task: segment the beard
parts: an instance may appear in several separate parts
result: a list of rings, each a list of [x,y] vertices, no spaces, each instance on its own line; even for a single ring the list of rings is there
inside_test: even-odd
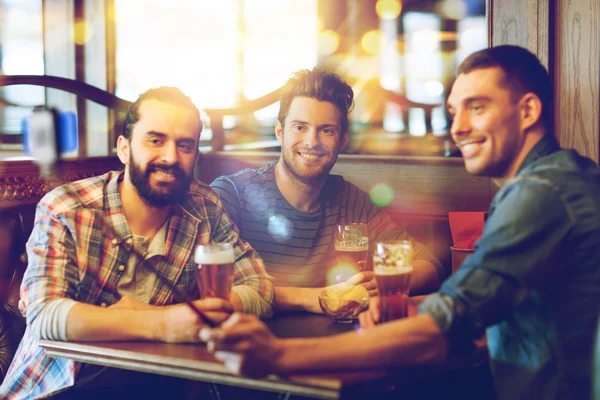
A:
[[[148,164],[145,170],[138,164],[134,161],[133,154],[130,153],[129,174],[131,182],[139,194],[146,203],[155,207],[164,207],[172,205],[182,201],[188,192],[192,178],[192,174],[187,175],[183,169],[178,164],[168,165],[153,163]],[[150,175],[156,171],[162,171],[173,175],[177,178],[174,183],[159,182],[160,189],[153,188],[150,181]]]
[[[334,165],[337,160],[337,154],[333,154],[330,160],[320,166],[310,169],[304,168],[295,161],[292,153],[296,152],[292,149],[286,149],[282,142],[281,158],[284,167],[289,174],[299,181],[306,184],[314,184],[323,181],[329,174]]]

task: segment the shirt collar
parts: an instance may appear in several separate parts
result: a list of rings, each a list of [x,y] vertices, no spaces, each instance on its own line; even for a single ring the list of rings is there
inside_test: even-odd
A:
[[[528,154],[522,163],[518,170],[517,175],[518,175],[527,167],[532,164],[539,159],[550,154],[560,150],[560,146],[557,141],[555,137],[550,134],[545,134],[541,139],[532,149]]]

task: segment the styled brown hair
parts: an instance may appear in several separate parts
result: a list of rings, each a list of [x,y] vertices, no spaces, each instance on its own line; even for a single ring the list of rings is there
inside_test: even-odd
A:
[[[194,112],[197,116],[200,122],[200,132],[203,128],[202,121],[199,110],[194,104],[189,97],[184,94],[180,89],[173,87],[161,86],[161,87],[149,89],[138,97],[138,99],[130,106],[124,119],[122,135],[128,140],[130,140],[133,127],[139,120],[139,108],[142,102],[152,99],[185,108]]]
[[[339,111],[342,134],[345,134],[348,130],[348,115],[353,105],[353,90],[341,77],[334,73],[316,67],[311,70],[304,69],[296,72],[289,78],[284,86],[280,99],[280,107],[278,117],[279,122],[283,126],[293,100],[297,97],[305,97],[333,103]]]
[[[553,129],[552,107],[553,99],[553,87],[552,82],[546,69],[535,55],[526,49],[511,45],[503,45],[480,50],[470,55],[458,66],[457,75],[466,74],[474,70],[497,67],[503,71],[504,77],[502,84],[512,93],[514,99],[518,98],[527,93],[534,93],[542,102],[542,114],[541,118],[547,133],[552,133]]]

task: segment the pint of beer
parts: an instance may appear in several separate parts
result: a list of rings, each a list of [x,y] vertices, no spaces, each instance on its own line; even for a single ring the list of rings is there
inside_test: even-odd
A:
[[[197,283],[201,298],[213,297],[217,297],[229,300],[230,293],[232,288],[235,259],[233,247],[232,243],[211,243],[204,245],[199,245],[196,250],[195,255],[195,261],[198,266],[196,276]]]
[[[381,303],[381,321],[385,322],[397,319],[408,317],[408,302],[410,286],[410,278],[413,270],[412,263],[412,244],[408,241],[389,241],[385,242],[377,242],[373,258],[373,266]]]
[[[358,271],[366,271],[366,262],[368,254],[369,244],[367,225],[362,223],[352,223],[354,224],[338,225],[335,237],[335,245],[337,264],[349,264],[357,267]]]

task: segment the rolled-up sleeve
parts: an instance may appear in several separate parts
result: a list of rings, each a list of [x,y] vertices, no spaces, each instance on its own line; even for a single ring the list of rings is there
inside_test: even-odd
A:
[[[486,328],[503,320],[528,297],[529,291],[550,274],[555,274],[556,263],[548,262],[554,248],[568,235],[575,222],[566,204],[552,185],[544,181],[522,179],[503,189],[498,195],[492,207],[481,238],[476,244],[475,252],[467,257],[460,269],[443,284],[439,292],[429,296],[420,307],[420,312],[428,313],[436,322],[440,328],[454,344],[480,337]]]
[[[20,307],[29,325],[31,325],[45,305],[53,300],[64,298],[75,299],[78,279],[78,272],[75,253],[76,243],[66,223],[58,216],[53,214],[49,206],[54,200],[48,195],[40,201],[37,207],[34,225],[31,235],[26,245],[28,260],[28,266],[24,274],[21,289],[21,303]]]

